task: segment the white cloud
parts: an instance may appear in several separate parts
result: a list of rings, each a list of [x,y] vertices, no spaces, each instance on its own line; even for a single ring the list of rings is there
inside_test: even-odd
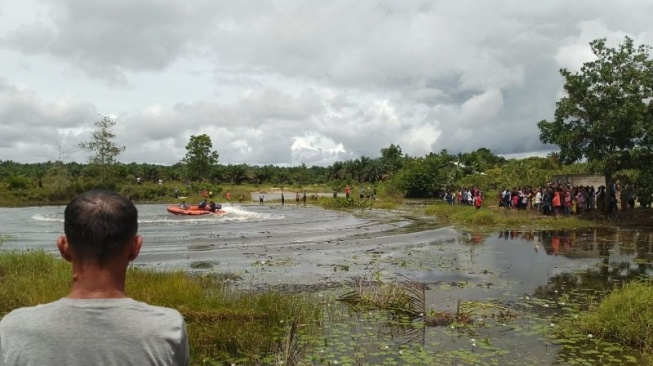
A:
[[[379,156],[379,150],[393,143],[412,155],[422,155],[445,148],[455,153],[486,147],[498,154],[524,154],[548,149],[539,141],[536,121],[551,118],[563,82],[557,70],[561,67],[576,69],[592,57],[588,42],[603,36],[614,46],[627,34],[639,42],[653,42],[649,16],[651,7],[649,0],[598,3],[592,0],[531,2],[501,1],[411,1],[371,0],[297,1],[155,0],[6,0],[0,3],[0,146],[0,160],[47,161],[65,144],[69,160],[85,161],[88,155],[74,146],[86,138],[99,114],[115,116],[117,143],[127,147],[120,160],[172,164],[182,159],[189,136],[209,133],[223,163],[296,165],[300,163],[325,165],[337,160]]]
[[[459,122],[461,126],[467,126],[477,124],[482,124],[488,122],[500,112],[503,107],[503,95],[499,89],[491,89],[481,94],[473,96],[462,104],[459,116]]]

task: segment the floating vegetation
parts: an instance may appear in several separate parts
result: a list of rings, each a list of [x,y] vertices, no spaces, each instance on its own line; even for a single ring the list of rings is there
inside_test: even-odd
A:
[[[194,261],[196,262],[191,262],[189,266],[190,266],[191,269],[210,269],[219,264],[219,262],[213,261]]]
[[[266,259],[259,259],[252,263],[252,266],[270,267],[275,266],[279,267],[284,266],[288,266],[288,267],[297,265],[299,263],[295,259],[288,257],[282,257],[278,258],[266,257]]]
[[[373,280],[366,278],[359,279],[356,289],[345,294],[337,299],[353,306],[368,309],[376,309],[387,310],[408,315],[417,316],[423,315],[425,310],[425,294],[426,286],[405,277],[401,280],[395,280],[389,283],[381,281],[376,274],[377,279]]]
[[[566,316],[561,320],[561,326],[555,334],[554,343],[562,346],[561,357],[571,364],[577,364],[580,359],[593,360],[601,364],[653,364],[653,330],[653,310],[651,306],[653,299],[653,287],[650,283],[642,281],[633,281],[607,294],[601,301],[594,301],[588,306],[588,310],[578,311],[574,310],[567,312]],[[637,352],[642,349],[643,353]]]

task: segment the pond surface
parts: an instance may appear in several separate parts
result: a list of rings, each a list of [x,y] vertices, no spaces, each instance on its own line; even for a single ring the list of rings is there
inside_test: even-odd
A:
[[[167,213],[164,205],[139,205],[139,232],[146,240],[135,266],[228,273],[240,278],[235,285],[243,288],[265,288],[289,290],[321,290],[326,317],[321,349],[311,356],[315,365],[338,364],[366,365],[387,364],[437,364],[456,365],[479,364],[549,365],[556,364],[637,364],[636,353],[589,337],[571,346],[549,337],[560,315],[583,308],[585,299],[599,297],[615,285],[639,276],[651,277],[653,255],[653,232],[625,230],[574,230],[541,232],[501,231],[490,235],[457,231],[450,227],[438,228],[434,218],[415,217],[401,211],[365,211],[355,216],[349,213],[326,210],[294,203],[283,206],[277,203],[225,205],[226,215],[194,217],[173,216]],[[359,279],[373,277],[389,282],[397,278],[408,278],[428,286],[425,295],[425,311],[455,311],[461,303],[472,310],[474,325],[462,327],[428,327],[418,320],[399,320],[382,312],[353,310],[334,299]],[[0,233],[10,237],[0,245],[0,250],[43,249],[56,255],[55,240],[62,233],[63,207],[0,208]]]

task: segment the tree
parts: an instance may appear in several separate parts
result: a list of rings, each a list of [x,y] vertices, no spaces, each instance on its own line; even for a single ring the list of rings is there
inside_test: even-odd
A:
[[[404,193],[405,197],[415,198],[436,197],[438,193],[452,183],[449,171],[446,167],[452,162],[452,157],[444,150],[439,154],[431,153],[423,158],[404,158],[403,166],[391,179],[391,185],[398,191]]]
[[[464,165],[467,170],[469,170],[468,174],[483,172],[486,170],[505,164],[506,160],[505,158],[495,155],[487,148],[480,148],[475,151],[468,153],[461,153],[458,157],[458,162]]]
[[[387,148],[383,148],[380,150],[381,154],[380,162],[381,168],[385,174],[391,175],[395,173],[401,169],[403,165],[403,154],[401,149],[399,145],[392,144]]]
[[[238,165],[228,165],[225,169],[226,180],[234,184],[239,185],[243,183],[247,179],[247,175],[248,167],[246,164],[240,164]]]
[[[100,167],[101,177],[101,182],[104,183],[107,171],[110,167],[112,165],[116,163],[116,157],[125,150],[125,146],[119,147],[113,141],[115,135],[111,132],[111,128],[116,124],[112,119],[106,116],[101,116],[100,120],[95,122],[96,130],[92,132],[92,137],[91,141],[85,142],[81,142],[79,146],[94,153],[94,154],[89,160],[90,164],[95,164]]]
[[[557,102],[553,121],[542,120],[538,124],[541,142],[554,144],[560,147],[559,160],[566,164],[585,159],[594,170],[605,174],[607,184],[611,183],[613,173],[619,170],[635,167],[641,169],[644,165],[653,163],[653,130],[652,126],[653,112],[653,62],[649,54],[651,47],[644,45],[634,47],[632,39],[626,37],[623,43],[617,49],[607,47],[605,38],[589,42],[596,60],[584,63],[579,72],[572,72],[564,68],[559,71],[565,80],[564,90],[567,94]]]
[[[187,152],[183,160],[186,165],[188,177],[193,180],[200,180],[209,176],[212,168],[218,161],[219,155],[216,151],[212,151],[212,143],[210,137],[205,134],[196,136],[192,134],[188,143],[185,148],[186,148]]]

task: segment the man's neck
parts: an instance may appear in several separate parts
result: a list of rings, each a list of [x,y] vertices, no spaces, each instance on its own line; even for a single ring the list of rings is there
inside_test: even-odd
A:
[[[86,265],[73,265],[73,282],[69,298],[84,299],[119,298],[125,298],[125,271],[112,269],[111,268],[88,264]]]

